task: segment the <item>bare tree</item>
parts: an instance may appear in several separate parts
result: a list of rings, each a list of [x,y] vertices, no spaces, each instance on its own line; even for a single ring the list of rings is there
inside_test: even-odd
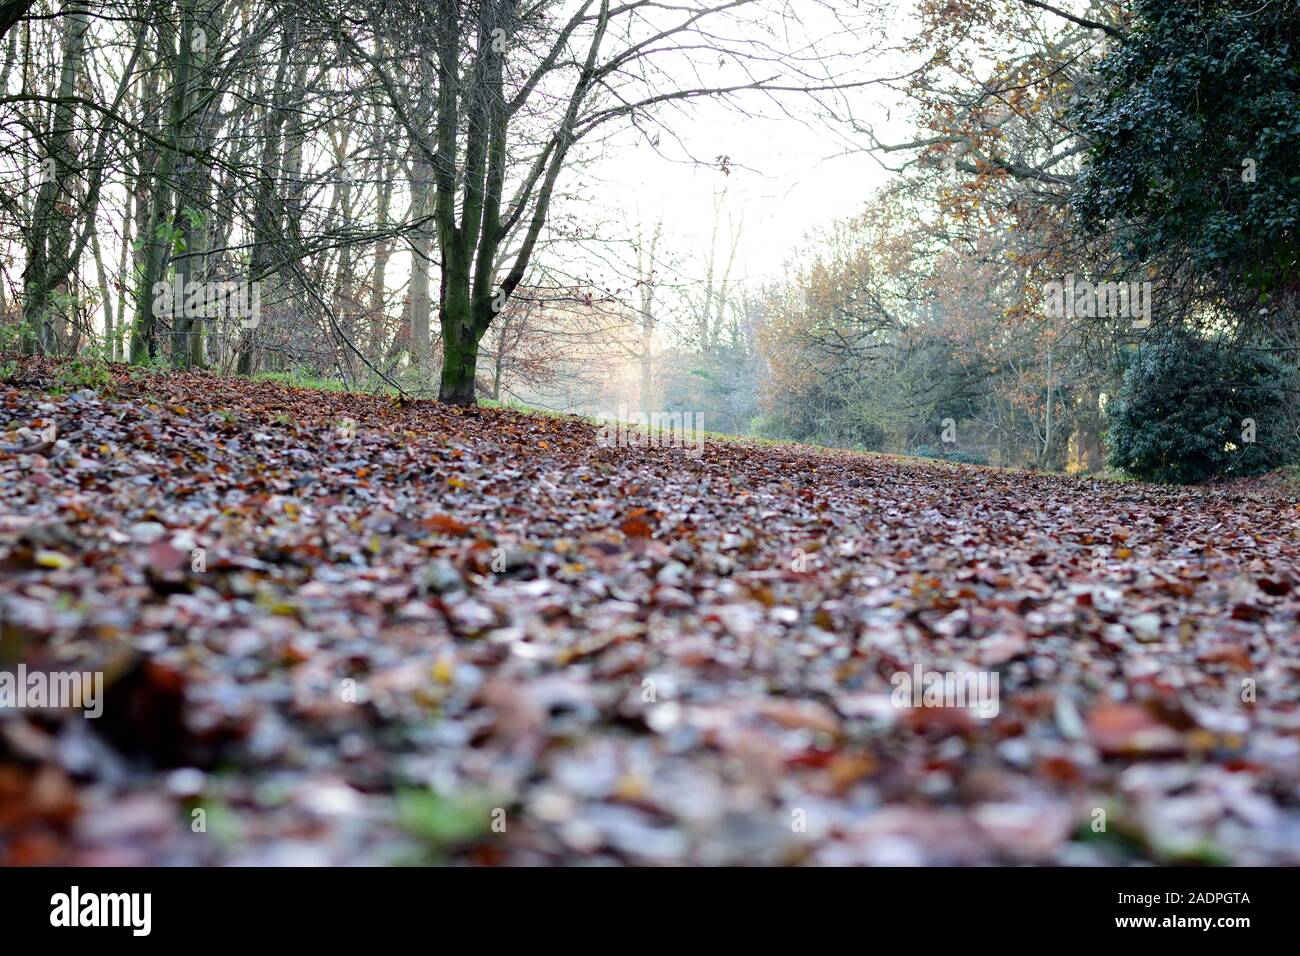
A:
[[[645,0],[617,3],[595,0],[572,4],[567,15],[551,0],[436,0],[431,18],[425,5],[401,0],[375,0],[366,10],[369,38],[356,29],[356,20],[337,15],[337,37],[371,66],[396,115],[432,169],[441,278],[439,312],[444,353],[439,398],[455,404],[472,404],[479,343],[496,315],[524,279],[546,222],[558,179],[582,140],[613,121],[645,121],[666,105],[706,97],[733,97],[742,93],[820,93],[859,83],[826,57],[773,49],[766,31],[743,17],[761,12],[764,0],[689,0],[673,7]],[[436,78],[436,122],[432,130],[416,122],[390,61],[376,51],[405,45],[432,63]]]

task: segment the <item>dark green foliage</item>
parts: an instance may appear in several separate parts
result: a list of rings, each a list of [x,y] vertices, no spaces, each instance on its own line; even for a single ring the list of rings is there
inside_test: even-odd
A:
[[[1183,253],[1201,274],[1267,300],[1271,291],[1294,287],[1298,274],[1300,206],[1300,0],[1139,0],[1133,29],[1101,60],[1079,105],[1083,136],[1090,141],[1089,159],[1074,203],[1084,222],[1094,230],[1114,229],[1120,248],[1140,261]]]
[[[1300,454],[1294,410],[1298,376],[1295,369],[1268,351],[1246,348],[1228,349],[1192,334],[1171,329],[1147,338],[1131,358],[1120,394],[1109,404],[1111,464],[1139,478],[1166,483],[1192,483],[1214,477],[1256,474],[1295,461]],[[1254,423],[1254,441],[1249,441],[1248,428]]]

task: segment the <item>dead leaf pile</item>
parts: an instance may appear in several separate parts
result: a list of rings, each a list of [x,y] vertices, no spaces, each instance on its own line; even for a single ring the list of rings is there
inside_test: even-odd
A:
[[[98,720],[53,710],[0,708],[0,863],[128,864],[593,863],[917,864],[1183,862],[1300,864],[1300,505],[1279,488],[1174,489],[738,441],[708,441],[699,458],[674,448],[603,448],[586,420],[305,390],[197,373],[115,373],[112,389],[56,394],[54,366],[28,361],[0,391],[0,669],[102,672],[106,702]],[[997,676],[996,716],[961,707],[899,706],[898,677],[926,671]]]

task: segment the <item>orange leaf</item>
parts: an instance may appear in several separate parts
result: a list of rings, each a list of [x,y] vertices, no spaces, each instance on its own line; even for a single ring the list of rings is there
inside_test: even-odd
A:
[[[470,527],[448,515],[440,514],[433,514],[422,522],[425,527],[443,534],[464,536],[470,532]]]
[[[630,538],[650,538],[653,534],[653,528],[640,517],[646,513],[646,509],[640,508],[633,510],[621,524],[620,529],[624,535]]]

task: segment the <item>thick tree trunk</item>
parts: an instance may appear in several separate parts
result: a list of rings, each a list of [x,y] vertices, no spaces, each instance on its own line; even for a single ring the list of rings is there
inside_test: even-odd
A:
[[[439,395],[439,400],[447,404],[474,405],[476,400],[476,376],[480,342],[493,317],[491,300],[473,296],[469,290],[469,263],[457,264],[455,255],[449,265],[446,250],[442,275],[442,300],[439,317],[442,338],[443,358]]]
[[[451,342],[444,335],[443,350],[443,363],[439,395],[439,400],[447,404],[471,406],[476,402],[475,380],[478,351],[478,343],[472,340]]]

